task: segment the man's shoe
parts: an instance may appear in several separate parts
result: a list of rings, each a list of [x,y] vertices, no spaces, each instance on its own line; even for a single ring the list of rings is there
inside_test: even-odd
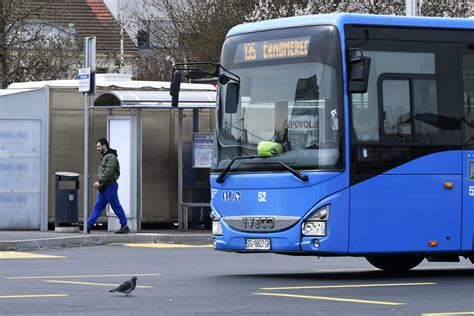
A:
[[[121,229],[115,232],[117,234],[123,234],[130,233],[130,230],[128,226],[123,226],[120,228]]]
[[[89,234],[91,231],[91,227],[89,226],[87,226],[87,233]]]

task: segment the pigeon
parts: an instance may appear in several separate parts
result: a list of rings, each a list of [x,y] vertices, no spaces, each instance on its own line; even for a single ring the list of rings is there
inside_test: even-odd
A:
[[[136,285],[137,277],[135,277],[135,276],[130,279],[132,280],[126,281],[124,282],[114,289],[113,289],[108,292],[118,292],[126,294],[127,296],[135,289]]]

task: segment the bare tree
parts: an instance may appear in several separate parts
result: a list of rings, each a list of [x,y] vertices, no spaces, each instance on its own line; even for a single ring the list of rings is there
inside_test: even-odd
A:
[[[405,1],[395,0],[273,0],[261,0],[255,6],[253,11],[247,16],[247,20],[251,22],[290,16],[338,12],[346,12],[393,15],[405,15]],[[473,14],[470,0],[424,0],[422,6],[422,15],[427,16],[438,16],[465,17]]]
[[[474,15],[474,6],[472,1],[466,0],[423,0],[421,7],[421,15],[425,16],[446,17],[468,17]]]
[[[186,61],[208,61],[215,62],[219,60],[221,48],[227,32],[234,26],[246,21],[246,17],[252,10],[258,0],[231,0],[227,1],[217,0],[144,0],[143,8],[133,14],[133,20],[144,22],[149,34],[149,39],[152,49],[148,54],[140,55],[138,74],[150,73],[150,65],[148,61],[153,60],[158,61],[157,67],[166,67],[171,63]],[[169,72],[166,73],[155,69],[154,73],[166,75],[160,80],[169,80]],[[145,65],[149,70],[141,69]]]
[[[346,12],[376,14],[403,15],[405,7],[404,1],[390,0],[315,0],[279,0],[275,1],[267,0],[261,0],[254,8],[251,14],[246,17],[249,22],[261,21],[274,18],[295,16],[299,15],[320,14],[336,12]]]
[[[0,7],[0,80],[2,89],[12,82],[17,81],[44,80],[70,77],[75,72],[74,65],[78,59],[77,48],[74,35],[72,30],[53,25],[41,19],[42,15],[49,7],[50,0],[2,0]]]
[[[142,54],[138,57],[137,62],[137,71],[136,78],[140,80],[161,81],[170,81],[170,75],[172,72],[173,62],[165,52],[161,52],[158,50],[154,50],[147,54]]]

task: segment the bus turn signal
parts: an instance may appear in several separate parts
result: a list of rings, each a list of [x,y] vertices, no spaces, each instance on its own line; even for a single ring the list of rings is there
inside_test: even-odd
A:
[[[445,182],[444,184],[444,188],[447,189],[452,189],[454,187],[454,183],[452,182]]]

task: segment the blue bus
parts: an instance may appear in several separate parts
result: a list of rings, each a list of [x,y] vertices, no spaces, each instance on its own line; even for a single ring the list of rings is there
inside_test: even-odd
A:
[[[229,31],[223,46],[220,63],[213,74],[218,77],[219,85],[211,189],[214,246],[216,250],[247,253],[267,252],[291,255],[332,256],[362,256],[377,268],[389,271],[405,271],[417,266],[422,260],[452,262],[464,257],[474,262],[474,22],[468,19],[384,16],[339,13],[335,14],[295,17],[239,25]]]

